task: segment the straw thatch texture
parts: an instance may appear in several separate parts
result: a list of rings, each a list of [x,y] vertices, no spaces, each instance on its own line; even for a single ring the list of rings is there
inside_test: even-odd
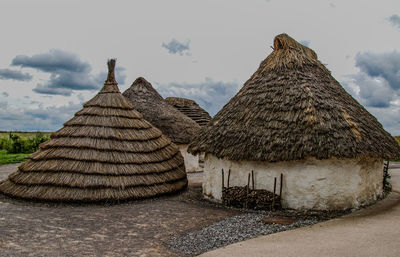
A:
[[[207,111],[206,111],[202,108],[194,101],[189,99],[176,97],[167,97],[165,100],[171,105],[173,106],[181,112],[193,120],[202,127],[206,125],[211,119],[211,117]]]
[[[167,103],[158,92],[154,89],[150,83],[140,76],[133,83],[123,94],[132,104],[136,110],[143,114],[144,118],[156,127],[158,128],[176,144],[188,144],[191,140],[198,132],[200,128],[196,122],[189,118]]]
[[[0,183],[0,192],[15,197],[29,199],[56,201],[83,201],[87,202],[102,201],[115,201],[145,198],[178,191],[186,187],[187,182],[183,158],[177,147],[170,140],[143,118],[121,94],[115,81],[113,70],[116,62],[112,60],[109,63],[110,72],[103,88],[95,97],[87,102],[82,110],[78,111],[72,119],[65,123],[63,128],[52,134],[50,140],[42,144],[38,151],[30,155],[30,160],[19,166],[18,170],[10,175],[8,179]]]
[[[399,156],[399,147],[389,133],[385,131],[377,120],[342,88],[340,84],[334,79],[324,65],[319,62],[314,51],[300,44],[284,33],[276,37],[274,41],[274,51],[261,63],[259,68],[244,85],[242,89],[234,96],[200,133],[189,146],[189,152],[195,153],[202,152],[210,153],[220,158],[239,160],[270,161],[268,162],[297,160],[312,157],[320,159],[327,159],[333,157],[342,157],[353,158],[357,156],[365,156],[390,159]]]

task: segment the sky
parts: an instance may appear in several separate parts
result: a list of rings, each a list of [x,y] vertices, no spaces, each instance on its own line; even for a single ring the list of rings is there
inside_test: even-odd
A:
[[[142,76],[152,83],[163,97],[175,96],[193,99],[213,116],[235,95],[245,82],[257,69],[261,61],[271,54],[274,36],[284,32],[314,50],[333,75],[350,94],[380,121],[385,129],[394,136],[400,133],[400,0],[373,1],[369,0],[338,1],[310,0],[297,1],[277,0],[250,0],[246,1],[210,0],[194,1],[190,0],[106,1],[2,0],[0,4],[1,43],[0,54],[0,130],[53,131],[60,129],[81,108],[82,104],[95,96],[106,78],[106,59],[117,58],[116,76],[121,92],[125,91],[137,77]]]

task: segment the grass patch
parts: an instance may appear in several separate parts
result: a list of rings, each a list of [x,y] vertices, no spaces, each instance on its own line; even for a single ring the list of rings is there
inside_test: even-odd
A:
[[[28,160],[28,158],[29,154],[22,153],[14,154],[7,154],[6,150],[0,150],[0,165],[16,163],[24,162],[24,161]]]
[[[38,132],[40,131],[34,132],[29,132],[15,131],[11,131],[12,134],[17,135],[24,138],[30,139],[35,138],[38,133],[40,133],[44,135],[45,136],[50,137],[50,136],[52,132]],[[0,131],[0,138],[8,138],[10,133],[10,131]]]

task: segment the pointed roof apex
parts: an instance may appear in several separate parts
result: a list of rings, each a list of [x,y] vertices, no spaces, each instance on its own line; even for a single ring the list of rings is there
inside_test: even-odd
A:
[[[149,83],[146,79],[142,77],[138,77],[133,83],[133,84],[144,83]]]
[[[117,83],[115,79],[115,74],[114,70],[115,70],[116,59],[109,59],[107,63],[108,67],[108,73],[107,80],[104,82],[107,84],[115,84]]]
[[[123,95],[128,99],[135,109],[141,113],[145,119],[158,128],[175,143],[180,144],[187,144],[198,131],[200,127],[196,122],[182,113],[166,102],[164,98],[158,93],[148,81],[141,77],[138,77],[128,89],[123,92]]]
[[[278,70],[288,68],[300,68],[306,65],[314,65],[328,71],[323,64],[319,61],[316,53],[311,49],[299,43],[295,39],[284,33],[278,35],[274,38],[273,45],[273,51],[260,65],[261,71],[272,70]]]
[[[143,94],[143,96],[147,96],[142,99],[153,98],[157,99],[161,101],[163,101],[164,100],[162,96],[154,89],[150,82],[148,82],[145,78],[141,77],[139,77],[132,83],[131,87],[132,91],[136,91],[137,94]]]
[[[104,84],[104,86],[100,92],[101,93],[111,93],[115,92],[120,93],[119,88],[118,90],[117,84],[118,84],[115,79],[115,71],[116,59],[109,59],[107,63],[108,67],[108,73],[107,78]]]

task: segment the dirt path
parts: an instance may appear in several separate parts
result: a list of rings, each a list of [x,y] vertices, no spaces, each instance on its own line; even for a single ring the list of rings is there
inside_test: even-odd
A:
[[[238,212],[216,207],[201,201],[201,174],[197,173],[189,175],[190,186],[189,190],[179,195],[150,200],[131,202],[113,206],[97,205],[84,206],[80,205],[62,205],[35,203],[11,200],[0,195],[0,248],[2,257],[9,256],[180,256],[180,253],[173,252],[166,245],[172,236],[181,234],[196,230],[228,217],[239,214]],[[0,166],[0,179],[4,179],[15,170],[18,164]]]

